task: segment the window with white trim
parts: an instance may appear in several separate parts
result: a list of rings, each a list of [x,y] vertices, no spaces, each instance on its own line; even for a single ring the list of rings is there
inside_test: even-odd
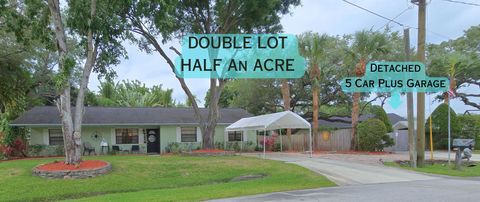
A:
[[[63,134],[62,129],[50,129],[48,130],[49,138],[49,145],[63,145],[64,143],[63,138]]]
[[[228,134],[228,141],[242,141],[242,139],[243,131],[229,131]]]
[[[197,142],[197,131],[196,127],[181,127],[181,142]]]
[[[115,129],[116,139],[116,144],[138,144],[139,142],[138,128],[124,128],[122,129]]]

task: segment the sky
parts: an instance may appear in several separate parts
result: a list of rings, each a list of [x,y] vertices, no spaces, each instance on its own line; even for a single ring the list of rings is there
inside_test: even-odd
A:
[[[352,34],[357,31],[365,29],[377,30],[389,25],[393,31],[403,32],[403,27],[395,23],[379,17],[339,0],[303,0],[300,6],[294,8],[291,13],[282,17],[281,22],[285,33],[292,34],[298,34],[308,31],[337,35]],[[128,80],[139,80],[148,86],[161,85],[165,88],[173,88],[173,98],[178,102],[185,102],[186,96],[175,76],[163,58],[156,53],[148,54],[139,50],[135,45],[125,42],[124,44],[128,52],[128,59],[124,59],[115,69],[118,76],[115,81]],[[427,28],[426,43],[437,43],[462,36],[464,31],[472,26],[480,24],[480,7],[476,6],[450,2],[443,0],[427,0]],[[391,19],[399,16],[395,20],[406,26],[417,27],[417,19],[418,7],[407,0],[348,0],[353,3]],[[197,97],[202,105],[209,83],[207,79],[187,79],[186,81],[191,90]],[[394,109],[387,104],[385,106],[385,111],[396,113],[402,116],[406,116],[406,97],[402,96],[403,103],[398,108]],[[440,103],[433,101],[435,95],[426,95],[426,115],[428,116]],[[458,113],[463,113],[466,109],[475,109],[464,105],[460,100],[453,100],[450,105]],[[173,41],[164,45],[167,54],[173,59],[176,55],[168,47],[173,46],[180,49],[179,41]],[[98,91],[99,81],[96,74],[93,74],[89,84],[89,90]],[[417,29],[410,29],[411,46],[415,48],[417,41]],[[480,91],[478,88],[469,87],[466,91]],[[470,2],[480,4],[480,0],[464,0]]]

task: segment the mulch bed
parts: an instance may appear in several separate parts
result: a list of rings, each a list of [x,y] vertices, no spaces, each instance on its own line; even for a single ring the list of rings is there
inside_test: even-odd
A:
[[[98,160],[84,160],[78,165],[73,165],[65,164],[63,161],[50,163],[39,166],[38,167],[39,170],[48,171],[58,171],[77,170],[85,170],[99,168],[103,167],[107,165],[107,162],[102,161]]]
[[[44,178],[53,179],[79,179],[90,178],[106,174],[111,171],[112,167],[110,163],[104,161],[96,160],[86,160],[77,165],[68,165],[63,162],[56,161],[51,163],[42,164],[32,169],[32,175],[39,176]]]

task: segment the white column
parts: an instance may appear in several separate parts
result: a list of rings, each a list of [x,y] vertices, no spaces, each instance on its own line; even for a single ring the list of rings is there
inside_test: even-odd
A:
[[[224,151],[226,151],[226,147],[228,136],[228,132],[229,131],[225,130],[224,135]]]
[[[279,129],[280,143],[280,148],[281,152],[283,152],[283,148],[282,137],[282,129]]]
[[[240,148],[241,148],[240,152],[244,151],[243,150],[243,141],[244,143],[243,135],[243,131],[239,131],[241,132],[241,140],[240,145],[241,143]]]
[[[264,129],[264,133],[263,144],[263,158],[265,159],[266,158],[265,153],[266,153],[266,149],[265,144],[266,146],[265,142],[266,144],[266,129]]]

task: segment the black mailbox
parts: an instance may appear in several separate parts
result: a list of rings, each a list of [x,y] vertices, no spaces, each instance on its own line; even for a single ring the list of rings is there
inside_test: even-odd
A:
[[[466,148],[473,148],[475,144],[475,143],[474,139],[453,139],[452,148],[458,148],[462,150]]]

